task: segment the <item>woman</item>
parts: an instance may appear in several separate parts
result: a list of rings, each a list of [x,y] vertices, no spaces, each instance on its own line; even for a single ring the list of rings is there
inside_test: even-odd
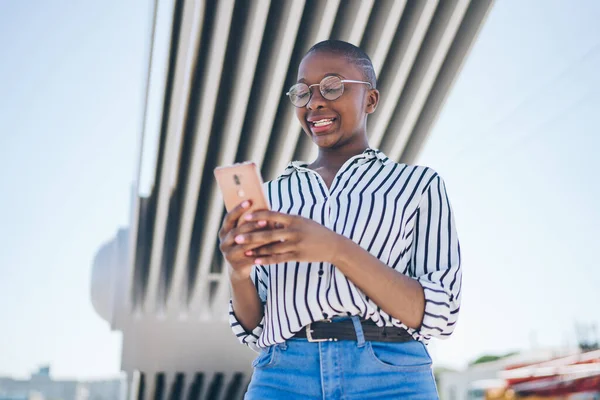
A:
[[[430,168],[395,163],[379,151],[368,147],[367,116],[375,111],[379,100],[374,71],[369,57],[360,49],[348,43],[328,40],[312,47],[299,65],[298,82],[287,92],[304,131],[318,147],[318,157],[313,163],[292,162],[280,177],[265,184],[272,211],[253,212],[240,227],[236,222],[250,204],[246,202],[227,215],[220,232],[221,250],[228,262],[232,291],[230,318],[232,329],[241,341],[260,353],[253,363],[254,373],[246,395],[247,399],[438,399],[426,344],[431,337],[446,338],[453,332],[459,310],[461,281],[460,252],[453,217],[442,179]]]

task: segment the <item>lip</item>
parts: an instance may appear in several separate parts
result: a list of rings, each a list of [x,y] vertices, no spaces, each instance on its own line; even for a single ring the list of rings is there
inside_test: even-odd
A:
[[[314,135],[322,135],[330,133],[334,128],[338,120],[334,116],[334,119],[330,125],[315,127],[309,120],[308,125],[308,126],[311,131]],[[320,118],[314,120],[317,121],[325,118],[322,117]]]
[[[318,121],[322,119],[337,119],[337,116],[333,115],[327,115],[313,114],[307,118],[307,122],[312,123]]]

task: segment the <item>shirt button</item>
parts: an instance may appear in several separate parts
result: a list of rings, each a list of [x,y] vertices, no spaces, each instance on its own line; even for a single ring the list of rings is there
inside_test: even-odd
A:
[[[318,272],[319,276],[321,276],[325,273],[323,272],[325,271],[321,270]]]

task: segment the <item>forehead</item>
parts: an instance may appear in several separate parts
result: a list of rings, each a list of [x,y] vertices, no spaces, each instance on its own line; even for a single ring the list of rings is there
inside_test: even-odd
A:
[[[318,83],[325,75],[332,74],[340,75],[348,79],[363,80],[363,74],[359,67],[352,63],[344,56],[327,52],[314,52],[304,57],[299,66],[297,80],[301,81]]]

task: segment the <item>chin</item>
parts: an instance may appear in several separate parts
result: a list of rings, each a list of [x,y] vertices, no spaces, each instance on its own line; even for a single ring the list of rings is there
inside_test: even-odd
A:
[[[328,135],[325,137],[312,136],[313,143],[315,143],[319,148],[328,149],[334,149],[340,146],[340,138],[336,136],[332,135]]]
[[[343,145],[344,139],[344,134],[338,130],[332,132],[325,135],[317,135],[312,132],[308,127],[303,127],[304,131],[315,145],[323,149],[334,149],[339,147]]]

